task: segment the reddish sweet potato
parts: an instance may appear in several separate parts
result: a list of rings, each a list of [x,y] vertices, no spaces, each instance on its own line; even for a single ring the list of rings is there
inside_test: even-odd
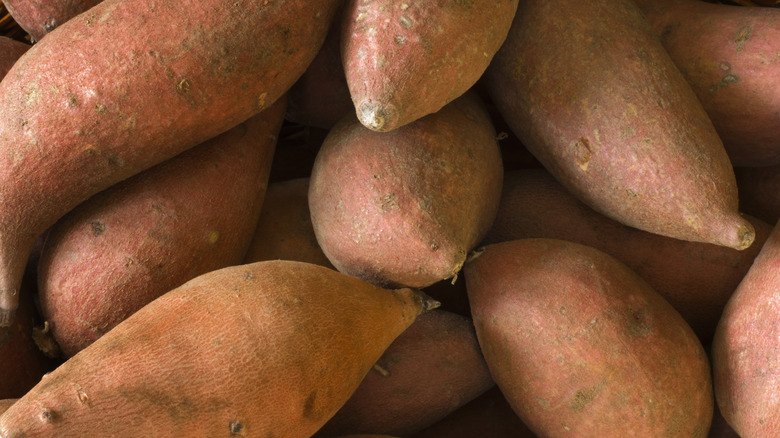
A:
[[[0,36],[0,78],[4,78],[7,73],[16,62],[30,47],[30,45],[24,43],[4,36]]]
[[[780,309],[778,294],[780,287],[780,229],[777,225],[764,245],[751,268],[727,304],[717,328],[712,346],[712,359],[716,397],[723,417],[741,437],[774,437],[780,435],[780,370],[777,366],[780,356],[780,328],[777,316]]]
[[[478,345],[473,325],[469,319],[446,311],[437,310],[422,315],[390,345],[347,402],[315,436],[328,437],[351,433],[370,433],[409,436],[432,424],[476,397],[494,385]]]
[[[269,185],[254,235],[244,259],[245,263],[277,259],[298,261],[312,263],[335,269],[325,255],[317,242],[312,225],[308,202],[309,178],[298,178],[296,179],[277,182]]]
[[[227,132],[93,196],[66,215],[50,229],[38,266],[38,280],[42,311],[45,319],[51,323],[54,336],[66,356],[71,356],[93,342],[117,324],[155,298],[197,276],[213,270],[242,263],[260,215],[277,137],[285,108],[283,97],[266,110]]]
[[[650,26],[631,0],[568,0],[544,1],[522,0],[508,37],[486,73],[485,84],[501,113],[523,143],[565,187],[597,211],[626,225],[679,239],[712,243],[740,249],[748,248],[754,238],[753,226],[739,215],[736,183],[732,167],[723,145],[696,95],[674,64]]]
[[[780,95],[776,91],[780,74],[780,53],[777,49],[777,42],[780,38],[780,10],[769,8],[751,8],[693,0],[637,0],[636,2],[655,29],[668,53],[690,84],[707,112],[724,144],[734,166],[763,166],[780,164]]]
[[[424,296],[411,289],[384,290],[357,279],[317,265],[288,261],[270,261],[221,269],[202,275],[156,299],[57,368],[0,417],[0,437],[45,435],[63,437],[80,436],[86,431],[97,431],[104,436],[123,436],[130,431],[137,436],[262,436],[309,437],[326,422],[355,390],[365,375],[393,340],[431,303]]]
[[[9,325],[17,304],[17,294],[24,265],[37,236],[76,205],[102,190],[232,128],[276,101],[300,76],[318,51],[340,1],[336,0],[230,1],[214,0],[176,2],[105,0],[77,18],[71,19],[37,43],[17,62],[0,85],[0,326]]]
[[[416,2],[381,0],[373,1],[349,0],[342,24],[341,51],[346,79],[358,119],[368,128],[378,131],[389,131],[435,112],[464,93],[478,80],[505,39],[517,7],[518,0],[468,0],[464,1],[432,0]]]
[[[595,211],[579,201],[567,191],[544,168],[505,172],[501,204],[495,221],[483,242],[494,243],[534,237],[555,238],[584,244],[606,252],[627,265],[676,308],[705,345],[709,344],[725,304],[747,272],[773,227],[756,218],[747,217],[756,230],[756,244],[743,251],[710,244],[685,241],[662,236],[623,225]]]
[[[329,260],[341,271],[380,285],[423,287],[457,275],[468,253],[481,239],[494,219],[500,197],[503,169],[493,127],[481,102],[475,94],[468,93],[438,112],[388,133],[379,133],[364,127],[353,115],[349,115],[330,131],[315,160],[310,182],[309,201],[312,222],[317,240]]]
[[[18,25],[24,29],[31,37],[33,41],[37,41],[63,23],[103,1],[101,0],[2,0],[5,6]]]
[[[512,409],[498,387],[495,386],[438,422],[418,433],[411,436],[411,438],[473,438],[477,437],[502,438],[536,438]]]
[[[492,376],[514,410],[536,435],[548,437],[580,436],[585,437],[706,437],[713,414],[713,397],[709,363],[704,348],[677,311],[630,269],[606,253],[580,244],[552,239],[523,239],[486,246],[483,253],[464,266],[464,272],[478,339]]]

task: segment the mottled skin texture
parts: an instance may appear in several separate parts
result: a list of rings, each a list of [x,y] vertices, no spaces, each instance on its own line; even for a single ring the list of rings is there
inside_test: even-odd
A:
[[[213,436],[310,437],[347,399],[385,349],[421,313],[426,300],[411,289],[385,290],[326,268],[298,262],[272,261],[226,268],[203,275],[158,298],[60,366],[0,417],[0,437],[15,438],[46,435],[60,437],[83,436],[84,431],[94,431],[102,436],[124,436],[129,432],[136,436]]]
[[[412,436],[409,438],[470,438],[479,437],[502,438],[537,438],[518,417],[508,403],[498,387],[495,386],[435,424]]]
[[[18,25],[22,28],[36,41],[55,29],[60,25],[79,14],[100,3],[103,0],[2,0],[5,6]]]
[[[737,188],[731,164],[716,131],[695,95],[636,6],[629,0],[570,0],[542,1],[522,0],[509,36],[486,73],[485,83],[497,107],[520,140],[565,187],[597,211],[630,226],[679,239],[707,242],[743,249],[752,243],[754,235],[751,225],[738,214]]]
[[[734,166],[763,166],[780,164],[780,96],[776,91],[780,74],[780,52],[776,43],[780,37],[780,9],[761,7],[745,7],[712,3],[694,0],[637,0],[637,5],[641,8],[673,60],[690,84],[707,112],[722,140]]]
[[[285,108],[283,97],[266,110],[227,132],[105,190],[81,204],[62,218],[49,230],[38,266],[38,282],[43,317],[51,323],[54,336],[66,356],[72,356],[156,297],[203,273],[242,262],[260,215],[274,151]]]
[[[422,315],[390,345],[347,402],[314,437],[331,437],[349,433],[378,433],[407,437],[429,426],[478,396],[494,385],[481,353],[471,319],[441,310],[435,310]]]
[[[18,285],[25,262],[37,236],[76,205],[101,190],[234,127],[274,102],[297,80],[321,46],[339,0],[235,1],[196,1],[172,2],[107,0],[67,22],[36,44],[18,61],[0,85],[0,275],[0,326],[9,324],[16,306]]]
[[[482,254],[467,264],[464,271],[478,339],[493,378],[515,411],[536,435],[547,437],[614,437],[703,438],[707,436],[713,413],[713,395],[709,363],[704,349],[691,329],[674,309],[631,270],[606,253],[575,243],[552,239],[524,239],[485,246]]]
[[[335,269],[321,249],[315,236],[308,204],[309,178],[307,177],[271,183],[268,187],[256,229],[244,259],[244,263],[276,259],[308,262]]]
[[[399,0],[349,0],[342,24],[342,56],[347,82],[358,119],[368,128],[378,131],[389,131],[437,111],[469,89],[481,76],[505,39],[517,7],[518,0],[435,0],[421,1]]]
[[[760,438],[777,437],[780,433],[780,370],[777,365],[780,358],[780,323],[777,316],[780,311],[780,301],[777,294],[780,289],[780,227],[776,226],[751,268],[727,304],[715,333],[712,348],[712,359],[717,402],[724,418],[740,436]]]
[[[439,111],[391,132],[379,133],[366,128],[351,114],[333,128],[320,149],[312,170],[309,192],[309,204],[313,227],[320,246],[333,265],[341,271],[380,285],[424,287],[457,274],[470,251],[475,247],[494,219],[500,196],[503,171],[500,154],[492,124],[481,102],[474,94],[467,94]]]
[[[775,224],[780,218],[780,165],[752,167],[734,167],[739,192],[740,204],[740,210],[760,218],[770,224]]]
[[[755,218],[747,217],[756,229],[756,241],[751,247],[743,251],[711,244],[679,240],[625,226],[595,211],[574,197],[544,169],[506,171],[499,211],[491,229],[483,240],[485,244],[535,237],[554,238],[581,243],[604,251],[627,265],[677,309],[699,337],[703,345],[709,345],[724,306],[746,273],[771,231],[772,225]]]

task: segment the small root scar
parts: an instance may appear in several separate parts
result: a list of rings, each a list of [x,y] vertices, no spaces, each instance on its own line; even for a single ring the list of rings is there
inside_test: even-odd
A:
[[[241,435],[244,429],[244,427],[242,423],[238,420],[232,420],[229,424],[229,430],[232,436],[233,435]]]
[[[574,144],[575,161],[577,165],[581,170],[586,171],[588,170],[589,162],[591,160],[593,152],[591,146],[587,138],[582,137]]]

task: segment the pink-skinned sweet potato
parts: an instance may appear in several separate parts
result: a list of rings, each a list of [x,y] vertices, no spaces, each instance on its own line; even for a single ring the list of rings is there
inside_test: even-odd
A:
[[[68,21],[28,50],[0,83],[0,326],[7,326],[12,321],[23,267],[37,236],[75,206],[104,189],[230,129],[266,108],[282,96],[304,71],[321,46],[340,1],[334,0],[237,1],[184,1],[174,2],[106,0]]]
[[[375,132],[362,125],[353,114],[348,115],[331,130],[319,151],[312,170],[309,191],[309,204],[312,222],[319,245],[330,261],[338,270],[380,285],[423,287],[457,275],[468,254],[480,241],[494,219],[500,197],[503,171],[500,153],[491,121],[480,99],[474,94],[468,93],[436,112],[390,132]]]
[[[331,437],[345,434],[368,433],[409,436],[429,426],[481,394],[494,385],[480,350],[471,320],[465,317],[441,310],[435,310],[422,315],[390,345],[347,402],[314,437]]]
[[[546,437],[706,437],[712,419],[714,404],[709,362],[704,348],[677,311],[635,273],[616,259],[599,250],[572,242],[543,238],[517,240],[485,246],[482,253],[463,267],[478,339],[492,376],[514,410],[536,435]]]
[[[38,285],[43,316],[51,324],[54,337],[66,356],[74,355],[153,299],[195,277],[213,270],[242,263],[257,224],[263,202],[278,133],[284,116],[285,104],[284,96],[261,113],[232,129],[181,154],[111,187],[85,201],[58,221],[49,231],[38,263]]]
[[[780,358],[780,328],[777,317],[780,307],[777,295],[780,288],[780,227],[776,225],[771,235],[765,243],[750,269],[728,302],[717,327],[712,345],[712,361],[716,397],[721,413],[730,426],[742,437],[775,437],[780,435],[780,369],[776,366]]]
[[[386,290],[318,265],[288,261],[269,261],[220,269],[200,276],[154,300],[53,371],[0,416],[0,437],[39,436],[76,437],[90,431],[103,436],[276,436],[308,438],[343,405],[390,343],[425,309],[436,305],[417,291],[409,289]]]
[[[777,42],[780,37],[780,10],[771,8],[745,7],[694,0],[635,0],[655,29],[668,53],[693,88],[722,140],[733,166],[763,166],[780,164],[780,95],[777,91],[780,74],[780,52],[777,48]]]
[[[584,244],[608,253],[628,266],[676,308],[698,336],[703,345],[709,345],[724,306],[752,264],[762,245],[771,232],[772,226],[759,219],[746,216],[756,230],[756,243],[744,251],[711,244],[679,240],[625,226],[595,211],[574,197],[544,169],[505,171],[502,199],[494,224],[482,242],[487,244],[526,238],[555,238]]]
[[[545,1],[521,0],[509,36],[486,72],[485,83],[497,107],[518,138],[565,187],[595,210],[626,225],[679,239],[712,243],[739,249],[748,248],[755,237],[751,224],[739,215],[737,190],[734,173],[722,142],[698,99],[661,44],[651,27],[631,0],[567,0]]]
[[[3,0],[3,3],[17,24],[27,32],[34,42],[40,39],[63,23],[103,1],[101,0]]]
[[[505,39],[517,7],[518,0],[430,0],[421,2],[386,0],[348,0],[342,24],[341,53],[347,82],[358,120],[368,128],[377,131],[390,131],[438,110],[464,93],[476,83]]]
[[[7,73],[16,62],[30,47],[30,45],[4,36],[0,36],[0,78],[4,78]]]
[[[244,259],[244,263],[251,263],[259,261],[279,259],[284,260],[292,260],[311,263],[335,269],[323,252],[318,243],[312,225],[308,202],[309,178],[305,177],[272,183],[268,187],[256,229]]]

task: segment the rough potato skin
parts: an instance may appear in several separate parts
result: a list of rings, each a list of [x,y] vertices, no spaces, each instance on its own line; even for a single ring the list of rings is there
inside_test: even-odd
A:
[[[341,51],[346,79],[358,119],[368,128],[378,131],[389,131],[434,112],[461,95],[478,81],[506,37],[519,0],[430,0],[417,2],[405,0],[349,0],[342,24]]]
[[[780,228],[776,225],[752,266],[727,304],[715,333],[712,348],[712,357],[716,399],[723,417],[741,437],[777,437],[780,433],[780,400],[778,396],[780,385],[780,371],[776,365],[780,359],[780,328],[777,315],[780,310],[777,293],[780,288]]]
[[[376,132],[364,127],[351,113],[329,132],[317,156],[311,174],[309,193],[309,206],[315,234],[322,250],[338,270],[383,286],[424,287],[457,274],[470,251],[477,245],[495,217],[500,197],[503,169],[494,129],[481,101],[475,94],[468,93],[437,112],[390,132]]]
[[[757,218],[747,217],[756,231],[755,244],[743,251],[712,244],[679,240],[625,226],[595,211],[574,197],[544,169],[505,171],[501,205],[493,225],[482,244],[496,243],[524,238],[555,238],[579,243],[599,249],[618,259],[634,271],[678,310],[700,339],[703,345],[709,345],[724,306],[748,270],[772,230],[772,226]]]
[[[714,405],[709,363],[704,349],[691,329],[674,309],[631,270],[609,255],[591,247],[556,239],[523,239],[486,246],[481,254],[466,265],[464,271],[478,339],[492,376],[514,410],[538,437],[676,437],[705,438],[710,427]]]
[[[257,226],[244,259],[244,263],[251,263],[259,261],[281,259],[308,262],[335,269],[321,249],[317,241],[312,224],[308,201],[309,177],[274,182],[268,186]]]
[[[310,437],[344,403],[389,344],[430,304],[421,294],[411,289],[385,290],[327,268],[301,262],[271,261],[225,268],[202,275],[156,299],[57,368],[0,417],[0,437],[9,438],[40,436],[77,437],[90,430],[105,436],[125,436],[130,430],[134,436],[257,436]]]
[[[568,0],[544,1],[522,0],[508,37],[486,72],[485,84],[497,107],[519,139],[565,187],[597,211],[629,226],[680,239],[718,244],[739,249],[747,248],[755,238],[752,226],[739,215],[736,182],[729,158],[710,120],[691,89],[636,6],[629,0]]]
[[[63,23],[103,1],[101,0],[2,0],[4,4],[16,23],[30,35],[33,41],[37,41]]]
[[[637,0],[637,4],[650,22],[673,60],[693,88],[722,140],[733,166],[763,166],[780,164],[780,97],[776,92],[780,75],[780,54],[777,49],[777,42],[780,38],[780,9],[761,7],[744,7],[691,0]]]
[[[435,310],[422,315],[390,345],[347,402],[314,437],[330,437],[350,433],[377,433],[407,437],[434,423],[481,394],[494,385],[481,353],[471,319],[442,310]]]
[[[62,218],[49,230],[38,265],[38,285],[43,316],[52,326],[52,332],[64,354],[69,357],[84,348],[151,300],[197,276],[213,270],[242,263],[255,229],[263,202],[277,137],[284,116],[285,102],[283,97],[270,107],[236,127],[183,153],[117,184],[85,201]]]
[[[30,47],[30,45],[4,36],[0,36],[0,78],[4,78],[8,72],[17,61]]]
[[[298,78],[321,47],[339,0],[297,0],[181,1],[175,2],[106,0],[69,21],[34,45],[14,66],[0,86],[0,326],[8,325],[13,317],[22,269],[37,236],[73,207],[99,191],[232,128],[276,101]]]

